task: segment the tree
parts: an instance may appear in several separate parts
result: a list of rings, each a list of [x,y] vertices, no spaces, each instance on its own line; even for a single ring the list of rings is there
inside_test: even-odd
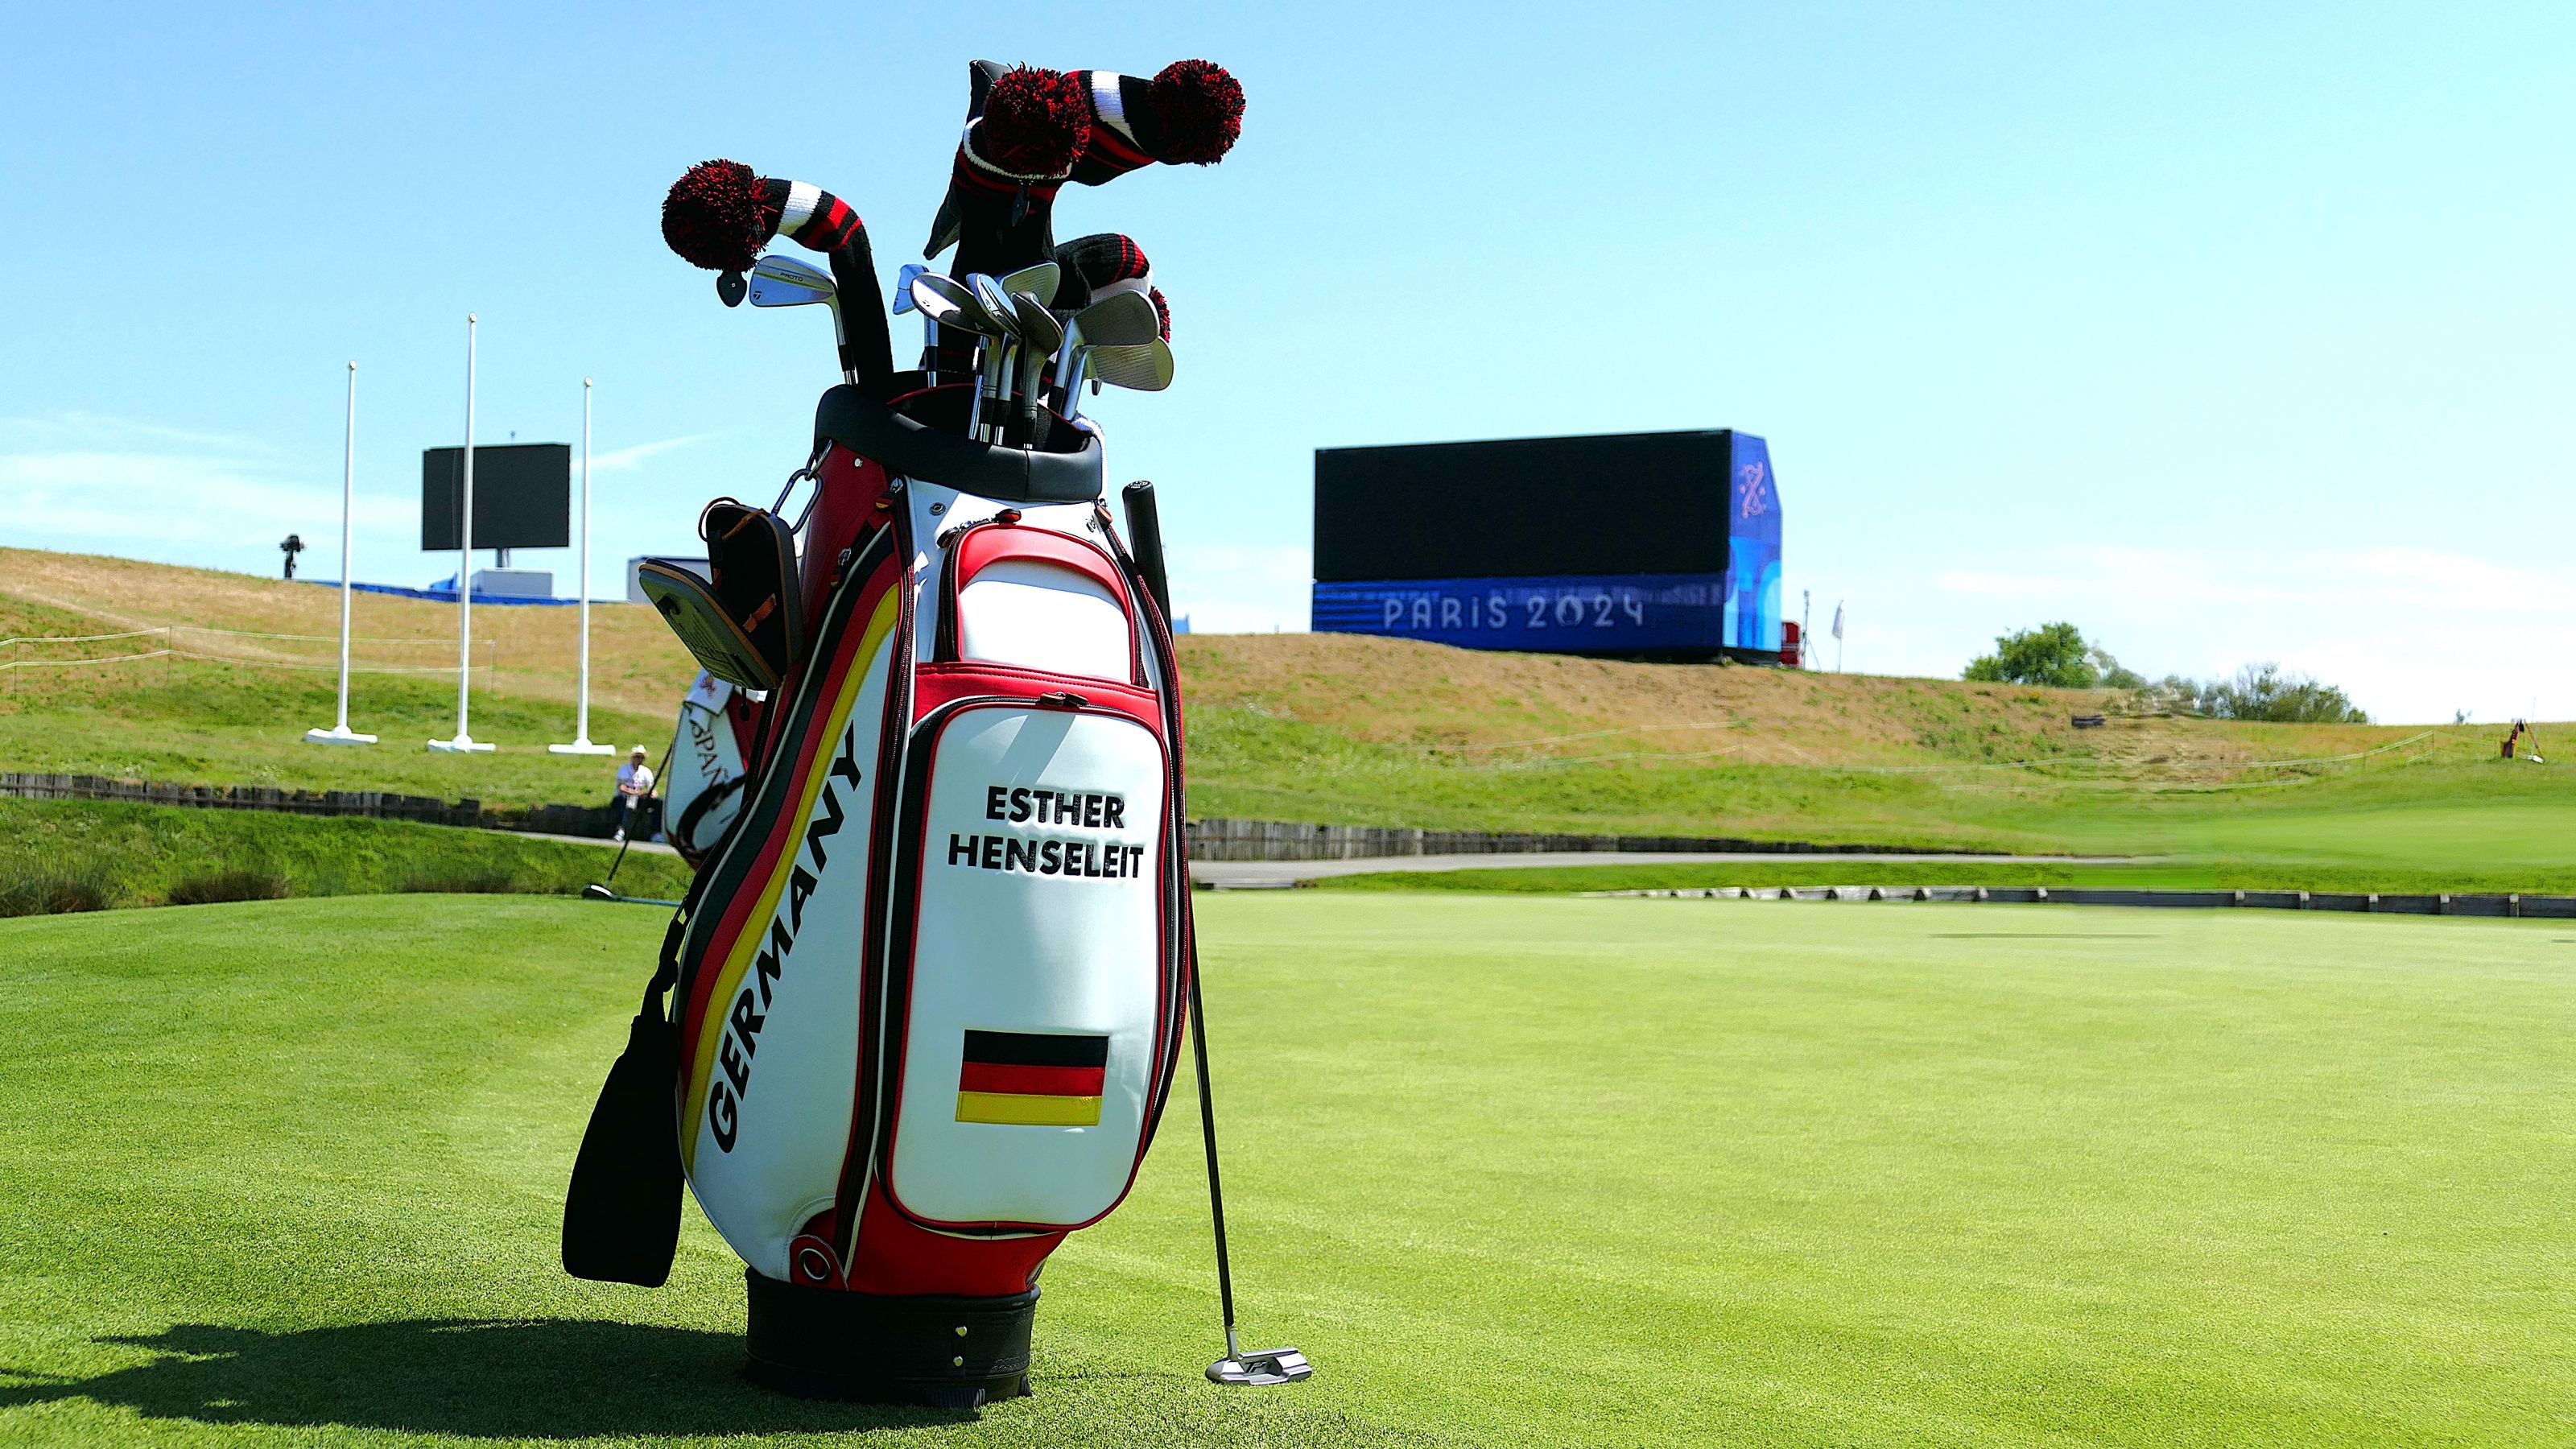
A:
[[[2215,718],[2277,722],[2367,724],[2370,718],[2342,690],[2302,674],[2285,674],[2276,662],[2244,665],[2232,680],[2214,680],[2199,686],[2200,711]]]
[[[2123,705],[2131,713],[2183,713],[2219,719],[2275,722],[2368,724],[2371,719],[2339,688],[2321,683],[2309,675],[2284,674],[2276,662],[2244,665],[2233,678],[2201,681],[2173,674],[2158,682],[2133,689]]]
[[[2061,621],[1996,637],[1996,652],[1975,658],[1961,675],[1964,680],[2075,688],[2092,688],[2101,684],[2103,654],[2088,645],[2074,625]]]

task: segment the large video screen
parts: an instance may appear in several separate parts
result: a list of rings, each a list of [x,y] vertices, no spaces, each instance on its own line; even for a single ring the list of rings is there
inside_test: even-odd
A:
[[[474,546],[479,549],[570,547],[570,446],[564,443],[475,447]],[[424,450],[421,547],[425,551],[453,551],[459,547],[457,523],[463,487],[461,448],[439,448]]]
[[[1314,630],[1392,635],[1465,647],[1639,657],[1701,658],[1776,654],[1780,644],[1781,509],[1764,439],[1722,430],[1318,451],[1316,472]]]
[[[1718,573],[1724,571],[1728,530],[1728,432],[1716,430],[1318,450],[1315,463],[1314,566],[1318,582],[1468,577]]]

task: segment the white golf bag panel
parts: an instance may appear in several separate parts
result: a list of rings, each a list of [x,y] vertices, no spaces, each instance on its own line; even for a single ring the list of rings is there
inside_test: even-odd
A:
[[[834,1207],[854,1133],[865,981],[861,944],[871,933],[871,882],[878,868],[878,756],[890,690],[898,687],[900,590],[883,586],[847,630],[856,636],[847,668],[808,683],[820,694],[804,751],[776,762],[786,777],[762,784],[785,827],[735,841],[711,867],[736,893],[730,907],[719,907],[713,947],[696,968],[708,981],[689,993],[698,1006],[684,1017],[681,1114],[684,1167],[704,1213],[748,1265],[782,1281],[790,1275],[791,1244],[812,1218]]]
[[[738,716],[762,697],[700,670],[681,703],[665,780],[664,821],[669,840],[693,863],[704,858],[720,842],[740,812],[748,782],[750,742]]]
[[[896,1205],[926,1223],[1077,1227],[1103,1215],[1122,1197],[1139,1157],[1159,1071],[1163,940],[1160,895],[1167,760],[1156,730],[1115,710],[967,702],[952,707],[928,726],[923,841],[909,963],[908,1014],[887,1181]]]
[[[918,669],[889,975],[901,1022],[884,1175],[893,1206],[927,1227],[976,1230],[1074,1228],[1107,1214],[1133,1181],[1160,1097],[1177,1001],[1169,924],[1170,762],[1158,696],[1143,685],[1149,652],[1125,577],[1100,543],[1099,514],[1089,508],[1011,509],[916,484],[916,518],[956,518],[917,559],[915,629],[930,656]]]

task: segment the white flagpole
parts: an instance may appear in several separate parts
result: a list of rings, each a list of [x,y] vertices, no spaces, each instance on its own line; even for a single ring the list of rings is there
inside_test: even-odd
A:
[[[475,347],[477,316],[469,313],[465,435],[462,459],[462,482],[459,517],[460,557],[456,581],[460,604],[460,650],[457,735],[451,740],[431,740],[427,747],[433,751],[463,753],[492,751],[495,745],[473,741],[468,726],[471,656],[471,617],[470,613],[474,458]]]
[[[378,739],[374,735],[354,733],[348,725],[352,612],[351,516],[353,503],[355,399],[357,364],[354,360],[347,363],[347,411],[344,450],[344,476],[339,677],[337,723],[331,730],[309,729],[305,739],[311,743],[345,745],[371,745]]]
[[[590,658],[590,614],[591,600],[590,555],[590,463],[592,428],[592,379],[584,378],[581,483],[580,559],[578,568],[580,608],[579,673],[576,742],[548,746],[549,752],[570,755],[604,755],[614,753],[614,745],[592,743],[588,734],[588,674]]]

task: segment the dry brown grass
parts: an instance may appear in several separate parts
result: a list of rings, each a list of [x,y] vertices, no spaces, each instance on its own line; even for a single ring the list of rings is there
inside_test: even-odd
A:
[[[1719,757],[1748,764],[1909,765],[2093,758],[2173,772],[2225,771],[2260,759],[2345,753],[2385,744],[2408,732],[2368,726],[2247,726],[2165,718],[2112,720],[2105,729],[2077,730],[2070,717],[2104,710],[2108,693],[1915,678],[1826,674],[1740,666],[1648,664],[1545,655],[1469,651],[1412,641],[1337,634],[1184,636],[1181,653],[1193,708],[1250,707],[1380,742],[1421,745],[1473,758]]]
[[[120,630],[180,626],[313,636],[315,641],[273,640],[179,632],[173,641],[183,649],[246,661],[303,663],[325,672],[336,667],[339,591],[318,584],[98,556],[0,548],[0,594]],[[672,709],[695,668],[683,647],[649,607],[615,602],[592,609],[592,697],[599,704],[662,714]],[[477,664],[491,664],[490,683],[505,697],[573,700],[580,610],[569,607],[489,606],[474,610]],[[427,672],[454,669],[456,618],[454,605],[361,592],[353,596],[354,663]],[[21,645],[15,658],[77,657]]]
[[[2337,755],[2385,745],[2411,732],[2387,727],[2235,725],[2182,719],[2114,719],[2106,730],[2075,730],[2069,716],[2103,710],[2109,694],[1918,678],[1812,673],[1739,666],[1643,664],[1548,655],[1483,652],[1365,635],[1187,635],[1179,642],[1193,710],[1256,710],[1380,744],[1410,745],[1463,762],[1501,764],[1514,760],[1706,760],[1726,763],[1906,767],[2097,761],[2129,777],[2232,778],[2252,761]],[[0,598],[54,611],[20,633],[92,623],[117,629],[186,625],[317,637],[321,643],[180,634],[181,645],[246,660],[299,662],[326,672],[333,660],[339,593],[328,586],[88,555],[0,548]],[[593,697],[601,706],[666,716],[695,666],[649,607],[616,603],[593,608]],[[489,686],[507,699],[572,700],[578,610],[487,606],[476,611],[477,661],[497,661]],[[356,650],[359,663],[443,672],[453,667],[453,606],[363,593],[355,597],[355,632],[367,641]],[[48,672],[30,671],[12,687],[43,690]]]

